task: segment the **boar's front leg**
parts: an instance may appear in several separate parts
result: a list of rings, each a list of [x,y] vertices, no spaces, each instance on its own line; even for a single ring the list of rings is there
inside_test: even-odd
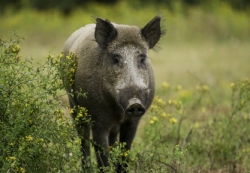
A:
[[[120,141],[121,143],[125,142],[126,143],[125,147],[126,151],[130,150],[133,140],[137,130],[137,127],[141,117],[134,117],[130,118],[125,122],[121,125],[120,132]],[[126,169],[127,165],[126,164],[124,165],[118,165],[117,170],[117,172],[121,172],[123,173],[127,172]],[[124,162],[125,160],[126,162],[127,158],[125,155],[123,158]]]

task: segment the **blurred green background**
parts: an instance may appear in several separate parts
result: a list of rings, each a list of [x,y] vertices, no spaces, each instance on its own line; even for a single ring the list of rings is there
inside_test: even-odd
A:
[[[177,85],[193,86],[201,82],[209,84],[211,86],[226,85],[230,82],[244,78],[249,77],[250,71],[249,65],[250,59],[250,1],[244,0],[208,0],[204,1],[194,0],[157,0],[153,1],[147,0],[137,0],[133,1],[125,0],[89,0],[85,1],[75,0],[57,0],[53,1],[45,0],[0,0],[0,35],[7,35],[11,32],[16,32],[19,36],[23,36],[26,40],[21,43],[21,54],[25,57],[32,57],[38,61],[45,61],[45,57],[49,54],[55,55],[60,53],[67,38],[77,29],[89,23],[94,23],[96,17],[107,18],[113,22],[139,26],[142,27],[156,15],[163,16],[162,26],[168,31],[158,45],[161,48],[150,52],[151,57],[155,71],[158,90],[164,81]]]

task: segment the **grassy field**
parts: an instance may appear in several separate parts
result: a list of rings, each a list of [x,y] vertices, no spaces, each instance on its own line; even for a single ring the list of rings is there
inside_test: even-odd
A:
[[[174,165],[179,172],[249,172],[250,136],[244,136],[250,128],[245,128],[250,119],[249,110],[249,95],[244,98],[236,94],[241,93],[240,89],[249,84],[240,83],[243,79],[250,78],[250,17],[249,13],[236,12],[224,4],[210,7],[206,9],[196,8],[187,9],[176,3],[172,12],[163,6],[157,6],[133,7],[124,2],[120,3],[112,6],[93,4],[83,9],[78,9],[69,16],[65,17],[56,11],[39,12],[28,9],[24,9],[13,14],[10,8],[9,12],[0,17],[1,24],[0,29],[0,34],[7,38],[10,32],[15,31],[19,36],[23,36],[26,40],[21,42],[21,53],[23,58],[32,57],[39,62],[45,62],[48,54],[56,55],[60,53],[65,42],[72,32],[88,23],[93,23],[96,17],[107,18],[116,23],[122,23],[142,27],[157,14],[163,16],[163,27],[168,31],[159,44],[159,49],[150,52],[150,56],[153,63],[156,79],[157,94],[159,98],[155,100],[153,107],[143,120],[135,141],[135,150],[140,150],[142,141],[158,140],[147,137],[148,129],[153,129],[151,125],[156,125],[157,119],[164,118],[161,114],[171,115],[166,122],[158,125],[152,133],[161,134],[161,148],[164,142],[172,152],[177,143],[182,149],[189,148],[184,157],[175,155],[167,164]],[[233,122],[225,118],[231,115],[236,110],[238,117],[242,116],[244,120],[235,118]],[[232,85],[238,83],[238,89],[232,95]],[[237,107],[238,102],[246,104],[244,108]],[[187,140],[192,130],[192,140]],[[231,98],[235,99],[235,108]],[[178,107],[179,100],[182,108]],[[238,137],[245,140],[240,140],[234,136]],[[220,139],[219,142],[213,139]],[[195,147],[200,148],[195,151]]]

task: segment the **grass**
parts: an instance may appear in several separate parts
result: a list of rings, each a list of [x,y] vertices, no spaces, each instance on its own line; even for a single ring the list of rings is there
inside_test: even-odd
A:
[[[138,5],[132,6],[123,1],[115,5],[109,6],[97,4],[93,4],[81,9],[76,9],[74,13],[67,17],[63,17],[58,11],[39,12],[28,9],[24,9],[15,13],[10,11],[0,17],[1,24],[0,35],[6,35],[14,30],[20,35],[25,36],[25,41],[21,42],[21,53],[23,57],[32,57],[39,62],[45,62],[48,54],[60,54],[64,43],[73,31],[89,23],[93,23],[95,17],[99,16],[110,19],[116,23],[123,23],[142,27],[157,14],[164,16],[163,25],[167,32],[160,42],[160,49],[150,52],[150,56],[153,63],[156,79],[157,94],[166,104],[155,114],[153,107],[142,121],[134,143],[136,150],[141,150],[140,143],[152,140],[147,133],[147,129],[154,129],[155,134],[162,134],[159,140],[159,146],[167,144],[169,148],[168,152],[174,148],[179,135],[179,144],[184,148],[188,148],[184,144],[191,128],[193,128],[193,139],[190,145],[197,148],[197,152],[188,151],[182,166],[170,161],[165,162],[176,166],[183,173],[186,169],[190,172],[214,172],[234,170],[229,167],[237,162],[237,172],[243,172],[244,168],[249,171],[250,168],[246,166],[249,160],[249,156],[242,155],[237,149],[237,156],[241,156],[241,164],[237,161],[233,160],[229,153],[236,150],[227,149],[226,144],[238,147],[246,152],[249,146],[249,140],[243,144],[233,143],[227,136],[228,144],[224,140],[220,142],[205,140],[211,136],[216,138],[228,130],[226,125],[227,119],[223,119],[232,113],[232,90],[229,85],[250,77],[250,69],[250,32],[249,14],[241,12],[235,12],[225,4],[210,6],[205,9],[197,8],[186,9],[178,3],[174,5],[172,12],[162,5],[158,6],[144,6],[143,8]],[[153,117],[160,119],[161,111],[171,114],[177,119],[177,124],[170,124],[170,118],[163,121],[162,126],[155,121],[154,127],[150,123]],[[246,134],[244,130],[246,124],[236,118],[234,122],[240,122],[229,127],[243,130],[234,133],[229,131],[227,134],[232,136]],[[182,113],[169,104],[169,100],[179,100],[183,103]],[[207,146],[214,151],[211,155],[221,159],[217,160],[208,156],[202,142],[206,142]],[[249,109],[240,112],[238,117],[243,116],[249,117]],[[178,162],[182,156],[171,155],[172,153],[168,154]],[[210,89],[204,94],[201,89],[206,86]],[[154,145],[150,145],[152,152],[158,152]],[[230,158],[227,160],[219,157],[224,154]],[[164,88],[163,81],[168,83],[169,89]],[[219,155],[212,155],[217,152],[223,154]],[[213,123],[214,129],[208,125]],[[159,101],[153,104],[159,106]],[[221,144],[220,150],[214,146],[219,146]],[[234,100],[242,99],[237,96]],[[208,129],[212,131],[208,136]],[[236,137],[234,141],[240,141]],[[226,122],[221,124],[217,122]],[[177,133],[180,126],[179,134]],[[160,143],[162,139],[164,143]]]

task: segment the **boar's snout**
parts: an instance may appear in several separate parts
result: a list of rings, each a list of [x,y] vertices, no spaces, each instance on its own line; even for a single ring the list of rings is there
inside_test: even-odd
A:
[[[125,110],[125,114],[128,116],[140,117],[141,116],[145,113],[145,107],[142,105],[140,100],[136,98],[133,98],[129,100],[129,103],[126,109]]]

